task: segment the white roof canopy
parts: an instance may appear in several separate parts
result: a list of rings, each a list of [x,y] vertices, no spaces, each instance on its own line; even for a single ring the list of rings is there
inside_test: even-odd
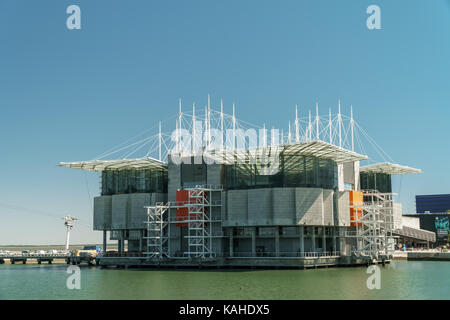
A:
[[[378,163],[360,167],[360,172],[375,173],[382,173],[394,175],[395,174],[406,174],[417,173],[421,173],[423,172],[419,169],[413,168],[396,164],[386,162],[384,163]]]
[[[250,157],[257,159],[266,156],[277,156],[282,153],[286,155],[298,155],[313,156],[318,158],[334,160],[337,163],[343,163],[369,159],[368,157],[330,144],[322,141],[317,140],[305,143],[297,143],[274,146],[261,147],[248,150],[237,150],[233,151],[225,150],[219,150],[205,151],[204,156],[213,159],[215,163],[232,164],[241,161],[245,162]],[[167,169],[167,163],[149,157],[147,158],[111,160],[98,160],[78,162],[62,162],[58,166],[77,169],[100,172],[107,170],[155,168]],[[181,158],[189,157],[194,155],[182,154]]]
[[[360,160],[367,160],[368,157],[330,144],[319,140],[305,143],[296,143],[274,146],[260,147],[248,150],[237,150],[233,151],[227,150],[214,150],[209,152],[205,152],[205,156],[212,158],[218,163],[232,164],[244,160],[244,161],[250,157],[256,158],[260,158],[264,156],[272,156],[281,154],[290,155],[301,155],[333,160],[337,163],[341,163],[352,162]]]
[[[108,169],[110,170],[127,169],[135,169],[156,168],[163,169],[167,170],[167,164],[161,161],[151,158],[142,158],[138,159],[132,159],[110,160],[98,160],[79,162],[62,162],[58,166],[91,171],[101,172]]]

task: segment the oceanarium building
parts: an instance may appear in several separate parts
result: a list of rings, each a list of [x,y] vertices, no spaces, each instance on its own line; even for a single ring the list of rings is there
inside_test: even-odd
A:
[[[91,161],[60,163],[60,166],[99,172],[101,176],[101,194],[94,199],[93,230],[103,231],[103,253],[99,260],[100,265],[157,266],[307,267],[385,262],[391,260],[394,243],[393,230],[400,228],[401,205],[394,202],[390,176],[398,174],[419,173],[420,170],[387,162],[360,165],[361,161],[368,162],[368,156],[355,151],[355,146],[362,144],[356,133],[362,131],[353,118],[342,115],[339,107],[337,115],[319,116],[317,105],[315,118],[300,119],[296,114],[291,127],[291,122],[286,133],[254,126],[236,119],[234,104],[232,115],[224,114],[222,103],[219,111],[212,109],[209,100],[202,116],[195,115],[195,105],[191,113],[182,112],[181,105],[171,133],[163,134],[160,123],[158,133],[121,146],[102,157],[115,157],[119,160],[99,158]],[[118,251],[107,251],[107,238],[118,242]],[[257,135],[258,144],[248,142]],[[145,155],[136,157],[144,149]]]

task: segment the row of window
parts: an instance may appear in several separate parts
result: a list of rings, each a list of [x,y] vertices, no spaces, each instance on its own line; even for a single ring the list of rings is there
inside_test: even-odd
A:
[[[131,170],[107,170],[102,172],[102,195],[108,195],[128,193],[142,193],[167,192],[167,171],[159,169],[135,169]]]
[[[361,190],[377,190],[383,193],[391,193],[392,191],[391,175],[382,173],[370,173],[360,172],[360,186]]]
[[[270,174],[267,174],[268,168],[260,164],[235,164],[225,166],[222,179],[225,189],[244,189],[260,187],[317,187],[331,189],[337,187],[337,168],[336,163],[331,160],[321,159],[315,157],[298,155],[285,155],[281,154],[278,165],[269,169]]]

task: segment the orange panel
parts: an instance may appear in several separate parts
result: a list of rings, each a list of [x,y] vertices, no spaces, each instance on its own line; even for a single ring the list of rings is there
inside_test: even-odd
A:
[[[189,191],[187,190],[177,190],[176,195],[176,199],[177,205],[182,205],[188,203],[189,199]],[[176,211],[176,220],[178,221],[182,221],[187,219],[188,217],[188,208],[177,208]],[[186,227],[189,225],[186,223],[177,223],[176,226],[181,227]]]
[[[195,200],[189,200],[189,191],[187,190],[177,190],[176,193],[176,201],[178,206],[182,206],[191,202],[191,203],[195,203]],[[187,220],[189,217],[189,213],[188,208],[177,208],[176,211],[176,220],[179,221]],[[176,226],[181,227],[187,227],[189,223],[176,223]],[[206,198],[206,193],[205,196]]]
[[[349,204],[352,205],[362,205],[363,203],[363,193],[359,191],[355,191],[351,190],[347,192],[349,192]],[[360,223],[356,223],[355,221],[361,218],[362,214],[362,209],[352,208],[350,208],[350,225],[353,226],[362,226],[362,224]]]

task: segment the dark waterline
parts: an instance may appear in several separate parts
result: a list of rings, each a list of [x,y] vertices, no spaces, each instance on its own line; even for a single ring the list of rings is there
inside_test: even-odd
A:
[[[381,268],[381,289],[368,290],[366,283],[369,276],[366,268],[336,268],[309,270],[211,270],[207,271],[191,270],[136,270],[104,269],[93,267],[81,267],[81,290],[70,290],[66,288],[66,280],[70,275],[66,273],[67,265],[0,265],[0,299],[450,299],[450,279],[448,275],[450,262],[395,261],[391,264]]]

